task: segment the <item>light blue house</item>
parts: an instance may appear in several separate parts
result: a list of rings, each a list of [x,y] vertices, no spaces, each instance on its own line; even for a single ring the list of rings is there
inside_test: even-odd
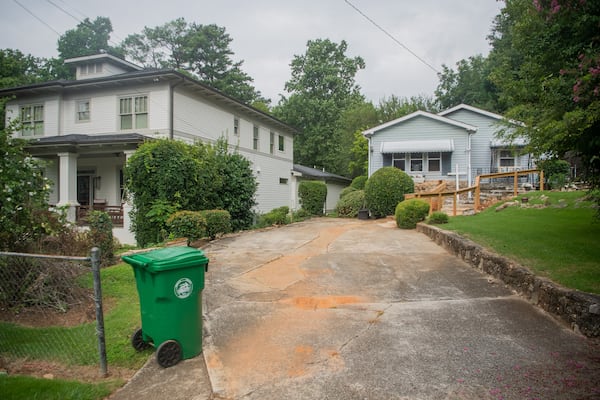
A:
[[[525,141],[517,140],[511,143],[497,137],[497,132],[503,127],[499,124],[504,118],[500,115],[462,104],[436,114],[422,111],[416,112],[372,128],[362,132],[369,141],[368,173],[370,177],[376,170],[386,166],[394,166],[411,175],[416,182],[428,180],[454,180],[458,170],[459,180],[472,184],[475,176],[492,172],[505,172],[535,167],[531,155],[524,152]]]

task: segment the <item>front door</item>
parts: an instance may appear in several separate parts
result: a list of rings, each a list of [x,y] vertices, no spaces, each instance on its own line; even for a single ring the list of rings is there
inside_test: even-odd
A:
[[[77,180],[77,199],[78,203],[82,206],[88,206],[92,203],[93,196],[92,175],[78,175]]]

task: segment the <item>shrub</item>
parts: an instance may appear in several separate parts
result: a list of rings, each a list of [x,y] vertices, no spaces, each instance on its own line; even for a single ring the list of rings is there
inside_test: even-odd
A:
[[[546,181],[550,189],[559,189],[564,186],[567,182],[570,175],[570,164],[564,160],[560,160],[552,159],[550,160],[545,160],[540,162],[538,166],[540,168],[543,170]]]
[[[341,199],[345,197],[347,195],[358,190],[360,190],[350,186],[348,186],[341,191],[339,197]]]
[[[367,207],[375,217],[382,217],[394,214],[395,208],[398,203],[404,200],[404,194],[414,192],[414,183],[411,177],[401,170],[394,167],[385,167],[376,171],[367,181],[365,185],[365,198]]]
[[[299,185],[298,192],[299,197],[302,208],[311,213],[311,215],[322,215],[327,193],[327,187],[325,183],[321,181],[301,181]]]
[[[430,207],[428,203],[419,199],[408,199],[397,204],[395,212],[396,223],[399,228],[406,229],[415,229],[417,222],[423,221],[427,216]]]
[[[114,257],[114,249],[113,226],[111,218],[106,212],[93,210],[95,211],[88,212],[87,219],[90,229],[88,234],[92,245],[98,247],[100,250],[100,260],[102,266],[107,266],[112,264]]]
[[[206,223],[206,233],[208,237],[213,241],[219,234],[223,234],[231,232],[231,217],[228,211],[222,210],[205,210],[200,212],[200,214],[204,219]]]
[[[275,225],[282,225],[289,224],[290,220],[288,215],[289,213],[289,207],[283,206],[278,208],[274,209],[267,213],[260,216],[258,223],[258,227],[265,227]]]
[[[428,224],[443,224],[448,223],[449,219],[448,215],[445,213],[440,211],[436,211],[431,214],[427,220]]]
[[[365,185],[368,178],[364,175],[360,175],[362,176],[358,176],[353,179],[351,185],[349,186],[359,190],[364,190]]]
[[[206,236],[206,230],[207,226],[206,221],[200,212],[188,211],[178,211],[173,214],[167,219],[166,223],[170,233],[176,237],[183,237],[187,238],[187,245],[189,246],[193,240],[197,240],[205,236]]]
[[[293,222],[299,222],[310,218],[311,214],[307,211],[302,208],[292,213],[292,218]]]
[[[357,217],[359,210],[365,208],[365,194],[363,190],[355,190],[348,194],[339,200],[336,206],[336,210],[339,217],[348,217],[352,218]]]

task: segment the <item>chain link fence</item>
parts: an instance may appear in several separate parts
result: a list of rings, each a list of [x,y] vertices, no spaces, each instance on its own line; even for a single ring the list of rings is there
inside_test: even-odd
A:
[[[76,365],[100,365],[101,374],[106,375],[106,354],[104,346],[104,334],[99,266],[99,250],[93,249],[90,257],[72,257],[0,252],[0,368],[10,369],[11,365],[24,362],[44,364],[50,362],[58,363],[69,366]]]

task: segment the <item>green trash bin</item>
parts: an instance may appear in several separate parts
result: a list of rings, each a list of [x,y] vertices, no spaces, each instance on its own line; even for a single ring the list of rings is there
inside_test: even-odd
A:
[[[204,287],[204,274],[207,270],[209,261],[202,251],[191,247],[180,246],[160,249],[121,257],[123,260],[132,266],[139,295],[142,327],[133,334],[131,342],[134,348],[140,351],[153,345],[156,349],[156,356],[159,366],[169,367],[184,359],[195,357],[202,352],[202,291]]]

